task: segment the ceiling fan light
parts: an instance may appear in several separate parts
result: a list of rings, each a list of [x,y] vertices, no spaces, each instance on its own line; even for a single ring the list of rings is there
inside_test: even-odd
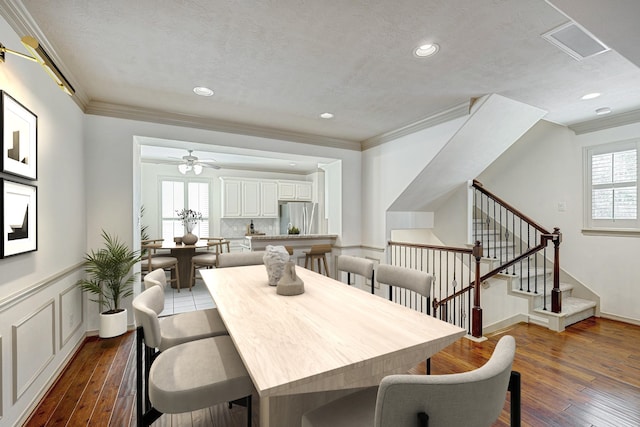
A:
[[[183,174],[183,175],[187,173],[189,169],[190,169],[188,165],[184,164],[179,164],[178,167],[179,172]]]
[[[203,169],[202,165],[198,164],[194,164],[196,165],[193,165],[193,172],[197,175],[201,174]]]

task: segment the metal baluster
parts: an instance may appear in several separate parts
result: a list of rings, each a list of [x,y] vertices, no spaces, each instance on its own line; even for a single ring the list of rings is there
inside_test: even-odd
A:
[[[530,256],[526,258],[527,264],[527,292],[530,293],[530,280],[531,276],[530,265]],[[527,228],[527,250],[531,249],[530,242],[530,231],[531,227],[528,223]]]
[[[516,213],[512,212],[512,223],[513,243],[513,247],[514,255],[513,253],[514,259],[516,256],[516,244],[515,225],[515,214]],[[512,273],[515,277],[516,273],[516,267],[515,263],[512,267]]]
[[[534,255],[534,268],[536,272],[536,274],[534,280],[534,294],[538,294],[538,273],[537,275],[538,269],[538,257],[537,253],[535,254]],[[538,229],[534,230],[534,242],[538,242]]]
[[[520,218],[520,236],[519,240],[520,244],[520,250],[519,255],[523,253],[522,248],[523,241],[522,226],[522,218]],[[520,269],[520,280],[519,278],[520,284],[520,291],[524,290],[523,289],[523,284],[522,265],[523,261],[519,261]]]
[[[543,310],[545,311],[547,310],[546,303],[546,292],[547,286],[546,275],[545,273],[543,280]],[[546,255],[547,251],[547,247],[548,241],[545,240],[545,246],[543,251],[544,257],[544,267],[546,273],[547,257]]]
[[[497,223],[496,218],[496,202],[494,199],[493,204],[493,258],[497,260],[497,254],[496,223]]]

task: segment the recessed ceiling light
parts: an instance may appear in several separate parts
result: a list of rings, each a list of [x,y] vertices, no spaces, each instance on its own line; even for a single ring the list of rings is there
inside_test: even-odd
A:
[[[599,115],[603,115],[611,113],[611,108],[607,107],[603,107],[595,110],[596,114]]]
[[[420,46],[414,50],[414,55],[421,58],[423,57],[427,57],[435,55],[439,50],[439,45],[434,43],[432,44],[425,44]]]
[[[289,162],[289,166],[293,167],[296,166],[296,163],[291,162],[290,164]]]
[[[600,96],[602,94],[595,92],[594,93],[590,93],[586,94],[580,98],[583,100],[587,100],[594,99]]]
[[[201,96],[212,96],[214,93],[215,92],[211,89],[206,87],[202,87],[198,86],[199,87],[194,87],[193,92],[198,95]]]
[[[320,114],[320,117],[324,119],[330,119],[334,117],[335,116],[331,113],[327,112]]]

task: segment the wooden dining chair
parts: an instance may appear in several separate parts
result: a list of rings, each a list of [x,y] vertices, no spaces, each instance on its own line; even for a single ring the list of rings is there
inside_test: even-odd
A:
[[[161,286],[152,286],[133,299],[133,308],[137,326],[136,353],[137,418],[138,426],[148,426],[164,413],[183,413],[205,408],[224,402],[234,402],[248,407],[247,426],[251,427],[251,396],[253,392],[253,385],[241,359],[238,354],[230,337],[222,334],[204,333],[204,329],[211,328],[218,319],[212,321],[203,310],[158,318],[158,313],[164,305],[164,294]],[[179,336],[170,334],[179,331]]]
[[[489,361],[480,368],[464,373],[425,376],[419,375],[391,375],[383,378],[379,386],[349,395],[322,406],[303,415],[301,427],[415,427],[489,427],[496,421],[502,412],[507,392],[510,390],[511,426],[520,426],[520,374],[511,370],[515,355],[516,345],[513,336],[505,336],[500,339]]]
[[[143,254],[142,272],[151,272],[159,268],[168,271],[173,271],[170,281],[176,283],[177,292],[180,292],[181,285],[180,280],[178,259],[163,253],[158,252],[162,247],[163,239],[150,239],[141,241],[141,247]]]
[[[371,293],[374,294],[374,261],[363,258],[346,255],[340,255],[337,259],[337,269],[338,273],[343,272],[347,272],[347,284],[351,285],[351,274],[358,275],[364,277],[366,286],[366,280],[371,280]]]
[[[332,244],[321,244],[317,245],[312,245],[309,251],[304,251],[305,257],[305,268],[309,268],[309,265],[312,271],[314,259],[317,263],[318,273],[322,273],[322,264],[324,267],[324,273],[326,276],[330,276],[327,263],[326,254],[332,251]]]
[[[224,248],[226,247],[226,253],[230,252],[230,242],[221,237],[206,237],[199,240],[206,240],[207,244],[206,251],[192,256],[191,261],[191,271],[189,285],[189,290],[191,291],[193,285],[195,285],[196,275],[196,269],[199,267],[204,267],[208,268],[217,267],[218,258],[219,254],[224,252]]]

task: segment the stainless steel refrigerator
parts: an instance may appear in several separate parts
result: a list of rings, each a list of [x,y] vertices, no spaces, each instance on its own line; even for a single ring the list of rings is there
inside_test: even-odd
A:
[[[292,227],[298,228],[301,234],[318,234],[318,220],[317,203],[307,202],[282,202],[279,206],[280,230],[280,234],[288,234],[288,230]]]

